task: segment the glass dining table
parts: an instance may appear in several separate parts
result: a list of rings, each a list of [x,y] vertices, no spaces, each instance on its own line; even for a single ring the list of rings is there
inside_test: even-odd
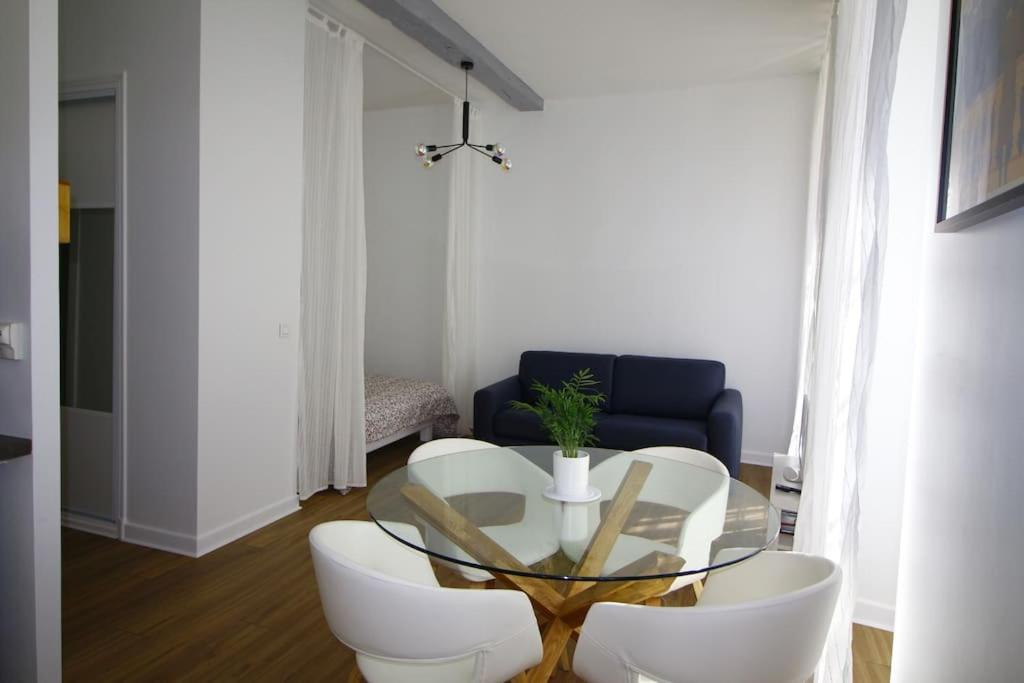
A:
[[[528,674],[531,681],[548,680],[574,630],[580,626],[590,605],[600,601],[652,604],[660,596],[691,584],[698,595],[706,572],[748,559],[772,544],[780,530],[779,513],[763,495],[730,476],[703,453],[684,459],[590,447],[590,485],[594,491],[591,502],[565,502],[551,498],[553,446],[512,446],[460,452],[427,458],[391,472],[370,489],[367,501],[369,515],[387,534],[451,567],[471,581],[499,580],[525,592],[548,621],[544,634],[544,660]]]

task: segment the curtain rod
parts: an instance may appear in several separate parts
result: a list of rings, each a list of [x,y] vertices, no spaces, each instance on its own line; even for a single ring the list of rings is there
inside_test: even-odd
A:
[[[362,39],[364,43],[409,72],[448,95],[460,103],[464,99],[414,68],[401,59],[382,47],[369,40],[364,36],[351,29],[320,6],[311,2],[307,7],[307,16],[314,18],[322,22],[328,30],[333,30],[330,25],[335,24],[339,27],[339,31],[350,31]]]

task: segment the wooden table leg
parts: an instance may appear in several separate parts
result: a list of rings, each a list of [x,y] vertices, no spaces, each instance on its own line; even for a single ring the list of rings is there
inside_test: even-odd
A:
[[[533,683],[547,682],[563,656],[567,644],[591,604],[602,599],[615,599],[626,602],[640,602],[667,589],[674,577],[650,580],[628,580],[609,582],[571,581],[563,594],[554,589],[547,581],[529,576],[529,569],[461,514],[420,484],[405,484],[401,494],[424,519],[458,546],[485,565],[505,568],[528,575],[498,574],[497,578],[525,592],[537,606],[553,617],[543,632],[543,660],[527,674],[527,680]],[[573,575],[600,576],[614,544],[634,507],[643,486],[652,469],[652,464],[637,460],[631,464],[581,559],[573,570]],[[661,553],[652,553],[622,570],[636,571],[636,575],[676,572],[683,564],[682,558]],[[657,571],[636,566],[645,563],[656,563]]]
[[[605,516],[599,524],[585,552],[573,571],[574,575],[600,575],[614,544],[631,512],[642,488],[653,467],[644,461],[633,461],[614,496]],[[529,674],[529,682],[536,683],[548,681],[556,667],[574,630],[573,626],[556,617],[548,626],[543,635],[543,660]],[[593,586],[595,582],[571,581],[567,587],[562,607],[573,596]]]
[[[555,614],[565,598],[546,580],[529,576],[531,570],[462,515],[422,485],[406,483],[400,491],[414,510],[436,529],[482,564],[488,566],[505,568],[527,575],[499,574],[499,578],[526,593],[534,602],[550,614]]]
[[[583,555],[573,572],[576,575],[586,575],[599,576],[614,545],[635,505],[641,490],[653,468],[652,464],[642,461],[634,461],[627,471],[610,504],[604,517],[600,522]]]
[[[541,662],[528,672],[528,683],[544,683],[549,680],[556,667],[568,641],[573,632],[572,628],[560,619],[554,619],[547,627],[543,635],[543,656]]]

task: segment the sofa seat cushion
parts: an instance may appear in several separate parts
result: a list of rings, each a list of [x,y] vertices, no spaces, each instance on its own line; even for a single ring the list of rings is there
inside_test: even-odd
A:
[[[627,413],[637,415],[694,420],[705,420],[713,404],[725,386],[725,365],[716,361],[664,358],[628,355],[619,357],[615,364],[614,390],[610,412],[617,414]]]
[[[612,395],[612,378],[616,357],[613,355],[546,351],[527,351],[520,356],[519,379],[524,400],[531,403],[536,401],[537,395],[532,386],[534,380],[553,388],[561,388],[563,382],[569,379],[576,371],[590,369],[599,384],[592,388],[608,397]]]
[[[599,447],[632,450],[656,446],[683,446],[707,451],[706,423],[702,421],[677,419],[638,415],[626,415],[612,414],[599,421],[596,431]]]
[[[506,439],[520,439],[516,443],[537,442],[547,444],[553,443],[552,439],[548,436],[542,426],[539,418],[534,414],[507,407],[500,410],[494,417],[493,426],[495,434]],[[604,413],[598,413],[595,417],[598,425],[609,416]]]

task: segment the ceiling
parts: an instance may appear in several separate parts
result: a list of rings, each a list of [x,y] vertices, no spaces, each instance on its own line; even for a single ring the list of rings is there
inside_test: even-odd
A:
[[[437,4],[543,97],[547,99],[678,89],[700,84],[816,71],[821,61],[832,0],[515,0],[434,0]]]
[[[364,51],[364,110],[375,110],[413,106],[451,103],[451,97],[435,86],[429,83],[368,45]]]

